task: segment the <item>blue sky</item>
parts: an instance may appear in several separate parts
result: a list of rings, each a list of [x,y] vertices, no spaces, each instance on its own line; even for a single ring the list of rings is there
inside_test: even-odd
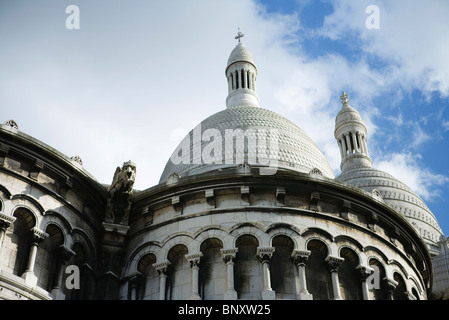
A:
[[[1,0],[0,5],[0,122],[14,118],[22,131],[50,145],[68,156],[80,155],[86,169],[102,183],[111,183],[115,167],[130,159],[137,163],[136,188],[145,189],[156,184],[172,151],[187,132],[206,117],[225,108],[227,85],[224,73],[227,59],[236,42],[237,27],[245,34],[244,42],[253,54],[258,68],[257,88],[262,107],[278,112],[298,125],[317,143],[338,176],[341,156],[333,136],[334,120],[341,106],[339,96],[343,90],[348,93],[350,104],[360,112],[368,129],[368,148],[375,167],[388,172],[404,182],[423,198],[438,220],[445,235],[449,235],[449,109],[449,3],[443,0],[425,1],[366,1],[362,0],[320,1],[205,0],[201,1],[101,1]],[[65,11],[70,4],[80,8],[80,30],[67,30],[65,23],[68,16]],[[365,10],[372,4],[379,9],[379,29],[368,29],[365,22],[371,16]]]

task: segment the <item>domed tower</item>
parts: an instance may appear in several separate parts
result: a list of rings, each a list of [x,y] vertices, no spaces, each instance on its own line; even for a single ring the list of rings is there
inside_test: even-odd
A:
[[[257,68],[251,53],[242,42],[241,40],[244,34],[239,31],[235,38],[238,39],[238,43],[229,56],[225,73],[228,81],[228,96],[226,100],[226,105],[228,108],[236,106],[252,106],[259,107],[259,99],[256,90],[256,86]]]
[[[426,243],[431,254],[434,255],[438,254],[438,243],[441,236],[442,232],[435,217],[421,198],[405,184],[388,173],[373,168],[373,163],[368,153],[367,144],[367,130],[363,122],[359,113],[349,105],[347,93],[343,92],[341,96],[342,104],[342,108],[338,114],[335,121],[335,130],[334,135],[341,152],[341,168],[342,172],[335,180],[344,182],[360,188],[373,194],[373,196],[387,204],[405,217],[415,228]]]
[[[340,97],[343,105],[336,118],[334,135],[337,140],[341,155],[341,170],[344,171],[351,168],[358,167],[372,167],[372,161],[368,154],[367,145],[367,129],[361,118],[360,114],[353,108],[349,105],[348,96],[344,91]]]
[[[183,177],[245,165],[259,168],[270,174],[278,170],[291,170],[306,173],[314,170],[329,178],[334,178],[333,171],[323,154],[311,138],[299,127],[284,117],[272,111],[259,107],[259,100],[256,90],[257,68],[251,53],[241,41],[243,34],[239,31],[236,37],[238,43],[231,53],[227,62],[226,73],[229,93],[226,100],[226,109],[216,113],[205,119],[184,138],[175,150],[166,165],[159,182],[164,183],[171,177]]]

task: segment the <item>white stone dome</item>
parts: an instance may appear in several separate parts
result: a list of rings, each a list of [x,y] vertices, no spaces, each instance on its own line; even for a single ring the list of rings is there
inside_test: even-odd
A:
[[[416,229],[423,239],[428,245],[431,252],[436,253],[438,249],[438,244],[442,231],[435,217],[421,198],[406,185],[388,173],[376,169],[372,167],[360,167],[344,171],[336,178],[337,181],[344,182],[362,189],[378,197],[404,216]]]
[[[227,66],[229,66],[234,63],[237,62],[247,62],[252,63],[255,67],[255,62],[251,53],[247,47],[241,42],[240,41],[232,51],[228,59]]]
[[[219,112],[205,119],[200,125],[201,135],[207,130],[218,130],[222,137],[226,137],[226,130],[235,130],[240,129],[246,132],[251,131],[261,130],[269,131],[274,129],[277,133],[277,146],[276,153],[278,170],[284,169],[307,173],[312,170],[321,172],[323,176],[334,179],[334,175],[330,166],[322,153],[314,142],[300,128],[290,121],[277,113],[259,107],[245,106],[236,106]],[[200,163],[175,163],[169,159],[161,176],[160,183],[164,182],[171,176],[175,174],[182,178],[188,176],[230,167],[236,167],[238,163],[226,164],[225,143],[223,138],[222,145],[222,164],[205,164],[202,158]],[[190,151],[203,149],[210,143],[194,137],[194,128],[180,144],[173,154],[176,155],[183,146],[187,146],[186,141],[188,142]],[[256,149],[245,145],[244,154],[240,155],[234,143],[233,150],[235,157],[240,156],[245,157],[245,161],[251,157],[259,157]]]

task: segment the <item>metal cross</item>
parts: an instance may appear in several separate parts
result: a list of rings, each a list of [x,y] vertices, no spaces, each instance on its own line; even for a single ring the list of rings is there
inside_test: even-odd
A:
[[[342,102],[344,106],[348,105],[348,95],[343,91],[341,96],[340,97]]]
[[[240,32],[240,28],[237,29],[239,30],[237,36],[236,35],[235,39],[238,39],[239,44],[241,42],[241,38],[244,37],[244,34]]]

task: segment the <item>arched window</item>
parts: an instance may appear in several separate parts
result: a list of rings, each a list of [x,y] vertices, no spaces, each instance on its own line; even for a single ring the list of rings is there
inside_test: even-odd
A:
[[[235,263],[235,289],[237,292],[239,299],[261,299],[262,283],[263,280],[262,275],[262,269],[261,264],[258,260],[257,255],[258,240],[252,235],[242,235],[237,239],[236,244],[238,251]]]
[[[393,292],[393,300],[407,300],[407,291],[405,282],[403,278],[399,273],[395,272],[393,278],[397,283],[396,287]]]
[[[10,257],[10,258],[6,266],[4,264],[4,270],[8,270],[15,275],[21,276],[25,270],[27,266],[29,255],[31,239],[32,239],[32,233],[30,230],[34,227],[36,223],[34,215],[27,209],[23,208],[17,208],[13,214],[16,218],[15,222],[6,230],[6,234],[2,248],[2,254]]]
[[[157,300],[159,297],[159,276],[156,269],[152,266],[156,261],[156,256],[151,253],[143,256],[139,261],[137,267],[137,271],[140,273],[142,281],[137,283],[136,294],[136,299],[141,300]]]
[[[225,290],[224,284],[226,283],[226,266],[224,262],[220,251],[223,247],[222,241],[216,238],[210,238],[203,242],[200,249],[203,255],[200,264],[200,295],[205,300],[212,300],[223,299],[224,290]]]
[[[68,289],[66,285],[65,285],[67,278],[70,274],[63,273],[62,286],[63,291],[67,300],[84,300],[93,299],[94,287],[94,279],[91,268],[88,265],[88,257],[85,249],[80,242],[75,242],[72,246],[71,250],[75,253],[74,254],[67,263],[66,265],[74,265],[78,267],[80,274],[79,289]]]
[[[51,291],[56,283],[59,265],[61,262],[61,258],[59,254],[59,248],[64,242],[64,237],[60,228],[53,224],[49,224],[45,231],[49,236],[39,245],[38,252],[38,257],[35,263],[35,274],[38,279],[38,285],[48,291]]]
[[[369,260],[369,264],[374,270],[374,276],[376,277],[371,284],[368,284],[369,294],[370,300],[386,300],[387,296],[386,294],[385,281],[386,275],[385,270],[383,266],[377,259],[372,258]]]
[[[325,260],[328,255],[327,246],[322,241],[316,240],[310,240],[307,245],[307,250],[312,251],[307,261],[306,268],[306,277],[308,290],[313,296],[313,300],[330,300],[332,296],[332,285],[330,273],[327,264]]]
[[[275,249],[270,264],[272,289],[276,292],[276,298],[283,299],[296,299],[295,273],[295,267],[291,260],[291,256],[294,249],[293,241],[288,236],[277,236],[272,240],[272,245]]]
[[[187,246],[179,244],[170,249],[168,256],[168,260],[170,261],[171,265],[170,271],[168,277],[168,285],[167,296],[169,300],[177,300],[186,299],[190,298],[191,292],[191,269],[187,260],[185,256],[188,252]],[[183,291],[186,296],[183,296]]]
[[[362,300],[363,298],[361,283],[361,275],[357,268],[359,264],[359,260],[358,256],[354,251],[346,247],[341,249],[340,255],[344,260],[339,270],[339,279],[341,295],[343,299],[348,300]]]

